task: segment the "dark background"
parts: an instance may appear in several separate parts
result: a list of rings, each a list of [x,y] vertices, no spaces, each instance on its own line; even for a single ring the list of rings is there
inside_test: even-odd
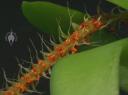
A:
[[[29,38],[32,39],[32,40],[36,46],[36,48],[39,50],[41,48],[40,44],[40,40],[37,35],[37,33],[41,33],[38,29],[29,23],[22,13],[21,5],[23,1],[21,0],[1,0],[0,3],[0,84],[4,83],[5,85],[5,81],[3,81],[3,76],[2,67],[6,72],[6,74],[8,78],[16,78],[18,70],[19,70],[18,63],[15,57],[18,57],[20,60],[20,63],[23,64],[23,62],[21,59],[28,60],[29,58],[29,54],[28,47],[32,47],[31,46],[29,39]],[[87,9],[90,14],[96,14],[96,8],[99,2],[99,0],[70,0],[70,7],[80,10],[80,11],[84,11],[84,10],[85,5]],[[5,35],[12,29],[17,35],[18,40],[11,46],[9,44],[5,39]],[[47,95],[49,95],[49,80],[45,79],[42,79],[40,84],[38,87],[38,88],[41,92],[43,88],[44,91],[47,91]],[[104,0],[102,0],[101,7],[104,11],[109,12],[115,5],[109,3]],[[56,3],[66,6],[67,6],[67,0],[45,0]],[[121,90],[121,95],[127,95],[125,92]],[[43,33],[41,34],[46,35],[44,36],[49,37],[49,34]],[[33,49],[31,48],[33,55],[35,54]],[[32,2],[34,1],[38,1],[36,0],[27,0]],[[3,86],[1,85],[0,85],[1,88]],[[41,86],[44,85],[46,86]]]

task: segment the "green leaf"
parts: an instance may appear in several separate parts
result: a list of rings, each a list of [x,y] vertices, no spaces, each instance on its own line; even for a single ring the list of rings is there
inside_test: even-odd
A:
[[[120,74],[119,72],[120,76],[120,83],[121,89],[122,89],[128,92],[128,47],[126,47],[128,46],[124,47],[121,53],[120,60]]]
[[[106,0],[108,1],[121,7],[125,9],[128,9],[128,0]]]
[[[72,19],[73,19],[72,21],[77,23],[81,23],[79,22],[83,21],[84,14],[76,10],[70,9],[69,11],[71,12],[68,12],[68,8],[48,2],[38,2],[40,1],[34,2],[28,2],[24,1],[22,5],[22,8],[24,16],[28,19],[28,21],[38,28],[39,29],[44,32],[46,32],[56,35],[58,34],[58,25],[57,20],[61,21],[60,22],[60,24],[59,24],[62,28],[63,32],[68,32],[70,22],[70,18],[69,13],[72,15],[74,15]]]
[[[120,66],[120,74],[119,72],[120,76],[120,84],[122,90],[123,88],[123,90],[128,92],[128,67],[124,66]],[[128,61],[127,60],[127,62],[128,62]]]
[[[125,55],[128,55],[128,43],[128,39],[124,39],[116,42],[115,42],[93,49],[80,53],[74,55],[68,56],[63,59],[57,63],[54,67],[52,72],[51,83],[51,95],[119,95],[119,65],[126,66],[125,63],[128,62],[127,56]],[[122,74],[120,72],[120,76],[122,76],[124,72],[125,74],[123,80],[126,79],[127,70],[123,69],[121,70],[124,70]],[[121,83],[123,86],[124,87],[124,83]],[[127,59],[122,59],[122,58],[126,58]],[[127,81],[127,80],[125,81],[126,83]],[[127,53],[127,54],[123,54],[126,53]]]

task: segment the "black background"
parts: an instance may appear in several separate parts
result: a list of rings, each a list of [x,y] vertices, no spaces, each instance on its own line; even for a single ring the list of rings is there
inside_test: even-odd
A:
[[[3,78],[2,67],[6,72],[7,76],[10,78],[15,78],[17,74],[19,68],[15,57],[19,57],[17,58],[28,60],[29,58],[29,57],[28,47],[32,47],[31,46],[29,39],[29,38],[33,40],[34,44],[38,47],[36,48],[39,49],[41,48],[40,44],[40,40],[37,35],[37,33],[41,33],[37,28],[30,24],[24,16],[22,12],[21,5],[23,1],[21,0],[1,0],[0,3],[0,84],[4,83]],[[97,5],[99,2],[99,0],[70,0],[70,6],[81,11],[84,11],[85,4],[87,9],[90,14],[96,14],[96,9]],[[9,44],[5,39],[5,35],[12,29],[17,35],[18,39],[16,43],[14,43],[11,47]],[[108,12],[114,7],[115,7],[114,5],[109,3],[104,0],[102,0],[101,7],[104,11]],[[40,84],[39,87],[40,90],[43,89],[49,93],[49,80],[45,79],[43,79]],[[65,0],[45,0],[48,1],[53,2],[59,4],[66,6],[67,6],[67,1]],[[121,90],[121,95],[126,95],[126,93],[122,91]],[[44,35],[47,37],[50,35],[46,34],[46,33],[42,35]],[[27,0],[32,2],[34,1],[38,1],[36,0]],[[20,59],[20,61],[22,65],[22,61]],[[45,85],[45,87],[42,87],[42,85]],[[1,84],[0,87],[2,86]],[[33,53],[33,50],[32,51]]]

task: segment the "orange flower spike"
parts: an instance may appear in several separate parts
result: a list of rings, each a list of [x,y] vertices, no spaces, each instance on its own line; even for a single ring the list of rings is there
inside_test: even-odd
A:
[[[14,95],[14,92],[10,90],[6,91],[5,91],[3,95]]]
[[[78,50],[74,47],[73,46],[70,50],[72,54],[76,53],[77,51]]]
[[[47,57],[49,62],[53,63],[54,62],[55,62],[57,58],[55,54],[49,54]],[[43,65],[45,65],[44,63]]]

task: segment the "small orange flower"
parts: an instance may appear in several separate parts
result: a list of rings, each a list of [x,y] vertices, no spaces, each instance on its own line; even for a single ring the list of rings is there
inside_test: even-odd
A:
[[[31,76],[30,74],[26,74],[20,78],[22,79],[21,80],[28,84],[31,84],[34,80]]]
[[[73,43],[79,40],[80,36],[80,33],[76,31],[77,32],[73,32],[73,33],[70,38],[71,38],[71,42]]]
[[[38,65],[39,71],[39,75],[42,75],[42,72],[46,70],[50,65],[48,64],[43,60],[38,60]]]
[[[93,18],[92,23],[98,30],[103,24],[102,22],[97,20],[98,19],[94,19]]]
[[[25,92],[27,89],[25,84],[21,83],[16,83],[15,86],[15,88],[21,92]]]
[[[47,58],[48,58],[48,61],[52,63],[56,61],[57,58],[55,54],[49,54]],[[44,63],[43,65],[45,65]]]
[[[46,68],[48,65],[49,64],[43,63],[42,62],[42,67]]]
[[[87,23],[83,22],[80,26],[80,29],[86,28],[87,27]]]
[[[70,50],[72,54],[76,53],[77,51],[78,50],[74,47],[73,46]]]
[[[33,66],[32,71],[31,69],[32,74],[33,72],[35,76],[36,75],[38,74],[37,68]]]
[[[71,41],[69,38],[64,41],[64,45],[70,45]]]
[[[55,50],[57,54],[58,55],[62,57],[65,56],[66,52],[65,47],[62,45],[60,45],[56,47]]]
[[[47,64],[46,64],[44,60],[38,60],[38,65],[44,68],[45,68],[49,65]]]

